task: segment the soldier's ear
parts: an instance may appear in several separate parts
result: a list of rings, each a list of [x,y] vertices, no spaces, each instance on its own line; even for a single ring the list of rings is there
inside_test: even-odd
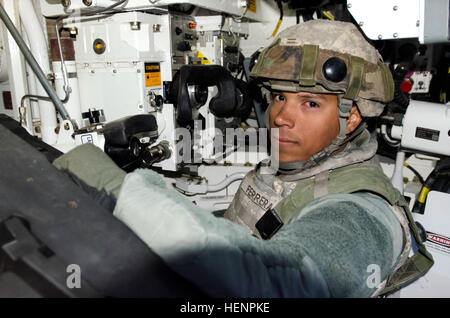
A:
[[[347,120],[347,125],[346,134],[350,134],[352,132],[358,127],[362,120],[362,118],[358,108],[356,105],[353,105],[353,106],[350,111],[349,117]]]

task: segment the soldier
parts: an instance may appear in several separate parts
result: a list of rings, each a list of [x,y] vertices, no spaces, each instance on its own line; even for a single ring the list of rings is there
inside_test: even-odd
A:
[[[391,292],[399,288],[398,279],[389,281],[389,287],[385,288],[388,280],[395,271],[399,276],[404,269],[398,270],[405,262],[411,247],[410,226],[418,241],[417,230],[403,198],[383,173],[376,159],[377,143],[367,130],[364,118],[380,116],[387,102],[393,99],[393,78],[377,50],[367,42],[352,23],[313,20],[284,30],[271,45],[262,52],[250,75],[266,89],[270,104],[265,116],[266,126],[271,128],[272,142],[278,146],[278,170],[273,172],[264,161],[258,168],[247,175],[232,203],[226,212],[225,217],[244,226],[255,235],[265,239],[272,237],[285,223],[307,222],[312,235],[302,236],[302,244],[319,267],[327,282],[332,296],[352,295],[356,296],[369,295],[369,290],[359,289],[362,294],[352,294],[345,282],[349,275],[361,276],[351,271],[362,270],[370,258],[374,261],[366,266],[369,273],[373,269],[381,270],[376,289],[371,295]],[[321,253],[346,254],[345,258],[336,255],[336,262],[332,262],[328,257],[321,259]],[[431,257],[419,241],[424,256],[422,261],[431,266]],[[377,248],[366,246],[366,240],[379,243]],[[260,198],[264,198],[266,206],[262,207]],[[347,274],[340,271],[347,266]],[[378,253],[384,254],[381,258],[377,257]]]
[[[251,73],[269,95],[271,102],[265,117],[267,126],[271,129],[272,140],[278,147],[280,153],[268,162],[263,162],[247,175],[223,218],[218,218],[200,209],[184,196],[168,188],[162,178],[153,171],[141,169],[127,175],[121,185],[114,214],[125,223],[174,270],[212,297],[368,297],[392,292],[424,274],[432,265],[432,258],[423,245],[405,200],[383,173],[375,158],[377,144],[366,128],[363,118],[378,116],[393,96],[393,80],[379,53],[371,46],[352,23],[314,20],[285,29],[261,54]],[[61,168],[67,167],[68,153],[54,163]],[[412,246],[416,247],[414,257],[407,258]],[[84,146],[83,151],[94,151],[94,147]]]

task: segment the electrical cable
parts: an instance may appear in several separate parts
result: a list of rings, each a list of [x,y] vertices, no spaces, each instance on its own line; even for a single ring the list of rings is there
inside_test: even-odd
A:
[[[404,112],[409,104],[410,100],[410,98],[409,94],[405,93],[401,90],[401,85],[405,79],[405,77],[407,73],[410,68],[408,64],[406,63],[400,63],[396,68],[393,73],[394,87],[394,95],[393,102],[395,102],[402,108]]]
[[[321,13],[325,16],[330,20],[334,21],[335,19],[335,17],[331,14],[328,12],[324,10],[321,10]]]
[[[284,16],[282,4],[281,0],[276,0],[278,7],[280,11],[280,17],[274,31],[273,32],[271,36],[272,38],[276,35],[283,20],[283,14]]]
[[[425,182],[423,178],[418,172],[417,170],[416,170],[405,162],[404,161],[404,166],[406,167],[413,172],[418,179],[419,181],[422,185],[423,186]]]
[[[246,6],[243,11],[242,13],[239,17],[233,16],[230,18],[234,19],[232,20],[238,23],[241,23],[242,18],[244,17],[248,10],[248,6]]]
[[[383,139],[386,143],[392,147],[397,147],[400,145],[401,141],[397,141],[390,139],[388,133],[387,134],[387,129],[385,124],[384,124],[382,125],[381,126],[381,135]]]

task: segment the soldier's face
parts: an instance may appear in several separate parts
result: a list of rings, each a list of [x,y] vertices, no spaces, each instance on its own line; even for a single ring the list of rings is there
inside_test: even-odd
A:
[[[339,124],[337,106],[337,96],[330,94],[320,94],[304,92],[293,93],[289,92],[272,92],[273,101],[270,108],[270,126],[273,128],[278,128],[278,134],[272,129],[272,142],[278,144],[279,158],[279,162],[288,162],[306,160],[313,155],[331,144],[339,132]]]

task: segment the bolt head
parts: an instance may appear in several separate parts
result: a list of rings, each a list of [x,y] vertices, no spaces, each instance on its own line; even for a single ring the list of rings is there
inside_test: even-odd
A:
[[[70,34],[73,35],[78,35],[78,31],[77,27],[73,27],[71,28],[70,29]]]
[[[160,32],[161,25],[159,24],[154,24],[153,27],[153,32]]]
[[[61,3],[65,8],[69,7],[71,5],[71,1],[69,0],[62,0]]]

